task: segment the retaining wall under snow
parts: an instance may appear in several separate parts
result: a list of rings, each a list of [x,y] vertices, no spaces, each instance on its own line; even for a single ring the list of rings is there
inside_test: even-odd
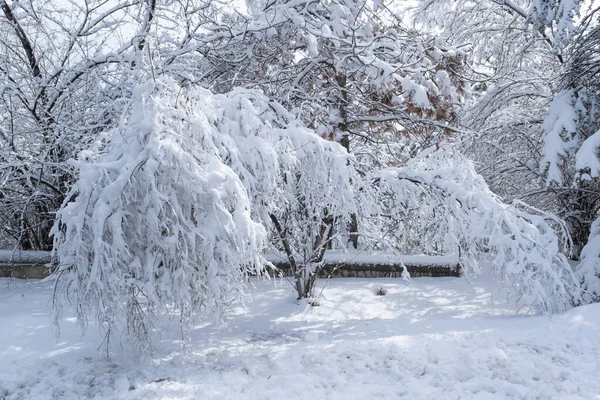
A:
[[[342,251],[332,250],[326,252],[324,260],[325,264],[318,276],[323,277],[401,277],[404,265],[412,278],[426,276],[432,277],[453,276],[460,276],[460,268],[458,258],[453,256],[398,255],[390,252],[358,251]],[[29,279],[41,279],[49,276],[53,263],[51,252],[35,251],[24,251],[0,250],[0,277],[11,277]],[[284,275],[291,275],[288,259],[284,255],[270,251],[264,257],[277,268],[278,272]]]
[[[42,279],[50,275],[52,264],[51,252],[39,251],[1,250],[0,250],[0,277],[11,277],[29,279]]]
[[[324,266],[319,273],[319,277],[401,277],[405,266],[411,277],[424,277],[460,276],[461,272],[458,257],[454,256],[399,255],[391,252],[375,251],[342,251],[332,250],[326,252],[324,259]],[[285,275],[291,275],[289,262],[285,256],[278,253],[271,252],[266,255],[266,259]]]

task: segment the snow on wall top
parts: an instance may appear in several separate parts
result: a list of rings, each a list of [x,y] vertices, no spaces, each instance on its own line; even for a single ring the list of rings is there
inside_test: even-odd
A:
[[[459,262],[458,257],[454,255],[439,256],[417,255],[401,255],[388,251],[356,251],[330,250],[325,253],[324,259],[328,263],[343,263],[384,265],[405,263],[403,264],[422,266],[440,266],[455,267]],[[1,250],[0,251],[0,264],[20,263],[43,264],[51,263],[52,258],[50,252],[43,251]],[[273,263],[286,262],[287,258],[284,254],[272,251],[265,254],[265,259]]]
[[[459,263],[458,256],[454,255],[439,256],[417,255],[401,255],[388,251],[358,251],[330,250],[325,253],[324,260],[327,263],[373,264],[376,265],[405,264],[419,266],[445,266],[449,268],[455,266]],[[273,263],[287,262],[287,257],[283,254],[271,251],[264,255],[266,260]]]
[[[46,251],[34,251],[12,250],[0,250],[0,264],[9,264],[13,263],[18,264],[46,264],[52,261],[51,253]]]

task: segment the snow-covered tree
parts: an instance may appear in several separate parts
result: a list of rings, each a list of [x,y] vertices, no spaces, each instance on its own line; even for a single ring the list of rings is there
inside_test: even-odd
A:
[[[544,131],[541,166],[547,188],[556,192],[560,203],[560,213],[569,225],[574,245],[571,250],[573,258],[577,259],[583,247],[587,242],[591,224],[596,217],[600,206],[600,198],[598,176],[598,136],[594,133],[599,126],[595,112],[596,102],[595,95],[583,86],[578,89],[565,89],[555,95],[543,124]]]
[[[344,232],[343,223],[358,213],[356,188],[361,179],[352,165],[348,154],[343,147],[336,143],[319,138],[312,134],[292,135],[290,139],[298,161],[294,168],[287,171],[283,177],[281,188],[284,192],[285,206],[272,209],[269,214],[275,233],[276,248],[285,253],[294,277],[294,285],[299,298],[308,298],[312,296],[318,271],[322,266],[324,253],[336,241],[338,245],[345,246],[339,232]]]
[[[352,181],[360,179],[350,166],[348,153],[338,144],[323,139],[293,121],[284,109],[257,92],[237,90],[227,95],[214,95],[204,89],[180,87],[172,78],[150,79],[151,73],[141,74],[142,83],[127,103],[118,127],[101,135],[92,148],[81,153],[74,165],[78,172],[78,178],[61,210],[53,231],[55,250],[60,262],[57,278],[57,297],[65,296],[74,303],[79,321],[85,326],[92,315],[105,330],[107,347],[115,327],[124,321],[128,331],[140,345],[149,345],[153,324],[161,321],[156,316],[177,312],[184,328],[202,311],[223,312],[229,300],[243,289],[246,274],[261,274],[268,230],[272,232],[274,243],[286,252],[293,272],[298,297],[310,297],[325,248],[333,241],[333,225],[356,211]],[[61,305],[57,302],[56,317],[60,317]]]
[[[271,98],[277,100],[319,134],[337,141],[349,150],[351,140],[359,154],[364,147],[360,142],[389,144],[389,139],[408,136],[425,146],[436,141],[436,135],[448,133],[457,108],[463,99],[465,88],[459,74],[462,64],[462,55],[447,46],[439,46],[434,38],[403,27],[398,18],[380,3],[345,0],[307,1],[296,2],[276,1],[268,3],[263,11],[236,20],[233,25],[214,24],[210,34],[198,35],[199,48],[205,58],[198,81],[204,82],[217,91],[228,91],[232,86],[259,87]],[[394,158],[382,151],[379,156],[373,155],[370,162],[383,164]]]
[[[190,37],[216,9],[212,1],[196,0],[169,2],[142,0],[103,1],[91,0],[66,1],[42,0],[21,1],[1,0],[0,5],[0,181],[0,230],[22,249],[49,250],[53,244],[48,234],[56,211],[73,182],[73,171],[66,161],[95,141],[97,134],[117,125],[122,107],[121,100],[129,98],[136,83],[133,72],[144,56],[159,60],[162,67],[153,69],[156,76],[169,72],[175,76],[185,75],[194,63],[189,58],[199,59],[197,54],[189,56]]]
[[[418,21],[434,29],[442,30],[440,34],[452,47],[460,49],[467,57],[464,79],[471,84],[471,101],[459,115],[458,123],[469,133],[462,136],[464,153],[476,162],[477,167],[494,192],[508,199],[521,198],[533,204],[552,203],[556,201],[545,189],[539,172],[541,124],[553,94],[553,82],[557,80],[564,57],[553,49],[549,35],[527,35],[529,1],[511,2],[467,1],[450,2],[444,0],[422,1],[414,16]]]
[[[319,1],[307,0],[296,2],[278,1],[270,2],[261,10],[242,17],[237,16],[225,21],[216,21],[207,34],[199,34],[194,37],[204,58],[194,80],[219,92],[227,92],[233,86],[259,88],[268,96],[284,106],[307,126],[322,136],[337,142],[358,157],[362,164],[379,166],[404,163],[409,156],[450,134],[457,109],[464,99],[465,87],[458,74],[462,66],[463,55],[446,46],[439,46],[433,37],[407,29],[383,4],[348,0]],[[348,222],[349,240],[353,247],[358,247],[357,218],[352,215]]]
[[[318,269],[322,266],[324,251],[336,241],[342,242],[339,232],[343,232],[343,221],[347,221],[351,216],[360,214],[360,208],[367,208],[369,204],[358,207],[356,201],[361,178],[356,171],[354,161],[340,144],[324,139],[307,129],[280,105],[257,91],[237,89],[225,95],[217,95],[219,109],[213,117],[214,123],[220,133],[215,139],[221,159],[236,172],[244,184],[250,197],[253,215],[271,232],[271,245],[286,255],[294,278],[294,287],[299,298],[311,297]],[[202,101],[203,96],[198,94],[190,99],[194,108],[204,108]]]
[[[441,24],[444,36],[455,47],[472,50],[468,59],[469,71],[467,79],[473,84],[472,104],[461,113],[459,120],[471,133],[464,142],[463,150],[473,160],[493,191],[509,201],[518,198],[540,209],[554,213],[566,221],[574,244],[568,251],[571,257],[577,258],[586,241],[598,198],[593,182],[576,179],[575,156],[581,141],[595,132],[595,122],[590,117],[594,101],[588,89],[564,83],[564,72],[578,65],[591,65],[573,61],[572,51],[567,48],[565,23],[571,24],[573,16],[570,11],[563,15],[554,8],[575,6],[577,2],[550,2],[528,1],[506,2],[459,2],[431,1],[422,3],[419,16],[423,20]],[[534,14],[544,7],[547,12],[540,22]],[[528,32],[527,25],[536,19],[539,23],[533,32]],[[548,23],[559,17],[559,13],[562,23]],[[569,27],[571,38],[574,31]]]
[[[580,262],[576,273],[582,284],[584,290],[583,301],[585,303],[596,302],[600,301],[600,217],[592,223],[588,240],[580,255]]]
[[[552,44],[554,48],[559,48],[567,44],[567,43],[576,32],[577,28],[574,22],[575,17],[579,14],[580,8],[583,1],[579,0],[533,0],[528,11],[528,18],[532,25],[533,31],[543,35],[548,31],[552,32],[553,40]]]
[[[75,2],[17,1],[2,0],[0,4],[0,123],[0,211],[1,229],[20,247],[26,249],[50,250],[52,243],[48,235],[54,216],[72,182],[72,171],[66,161],[93,142],[95,133],[114,124],[120,108],[119,99],[129,88],[128,71],[144,45],[155,2],[140,0],[107,3],[89,0]]]
[[[598,111],[598,102],[600,98],[600,80],[598,80],[598,60],[600,56],[600,29],[588,26],[588,30],[582,32],[573,42],[569,52],[569,59],[560,83],[561,90],[555,96],[544,125],[546,134],[544,138],[544,162],[543,167],[547,168],[547,185],[552,188],[566,187],[565,201],[569,206],[569,213],[565,219],[570,225],[574,240],[574,255],[582,261],[577,272],[588,293],[585,300],[598,300],[598,281],[600,277],[600,258],[597,253],[598,239],[598,221],[600,209],[600,123]]]
[[[143,84],[134,94],[117,128],[106,133],[93,149],[83,152],[76,163],[78,178],[63,208],[59,211],[53,232],[56,255],[60,259],[56,295],[68,297],[75,306],[79,322],[85,326],[89,317],[94,316],[106,333],[107,348],[115,328],[125,321],[126,330],[142,345],[148,345],[156,315],[177,312],[184,327],[201,311],[222,312],[228,300],[242,288],[244,277],[249,273],[260,273],[265,234],[264,228],[250,217],[250,202],[245,187],[236,173],[221,160],[214,144],[215,128],[209,119],[216,107],[206,110],[190,107],[187,97],[172,81]]]

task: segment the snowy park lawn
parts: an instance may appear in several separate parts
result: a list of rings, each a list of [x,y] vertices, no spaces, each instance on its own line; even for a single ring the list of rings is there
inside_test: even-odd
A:
[[[90,326],[83,340],[73,318],[66,315],[58,340],[49,319],[52,282],[0,279],[0,399],[284,399],[482,399],[600,399],[600,303],[574,309],[563,315],[535,317],[518,314],[508,309],[493,284],[483,281],[467,283],[464,278],[416,278],[408,287],[399,279],[350,279],[330,279],[319,283],[320,304],[317,308],[297,303],[287,281],[253,281],[252,300],[245,308],[236,305],[224,328],[208,322],[197,327],[183,355],[176,333],[159,341],[154,356],[144,359],[138,357],[124,344],[107,360],[97,348],[101,343],[97,327]],[[380,286],[388,290],[384,297],[374,293]]]

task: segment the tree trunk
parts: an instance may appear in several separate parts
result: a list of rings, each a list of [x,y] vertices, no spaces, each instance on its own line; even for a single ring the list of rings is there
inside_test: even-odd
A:
[[[342,135],[339,143],[345,148],[348,153],[350,153],[350,135],[348,131],[348,115],[346,107],[348,103],[348,95],[346,89],[346,78],[343,74],[338,74],[336,79],[341,91],[341,98],[339,104],[339,111],[342,122],[337,126]],[[358,220],[356,214],[351,214],[349,223],[347,225],[349,233],[349,239],[348,241],[354,249],[358,249]]]

